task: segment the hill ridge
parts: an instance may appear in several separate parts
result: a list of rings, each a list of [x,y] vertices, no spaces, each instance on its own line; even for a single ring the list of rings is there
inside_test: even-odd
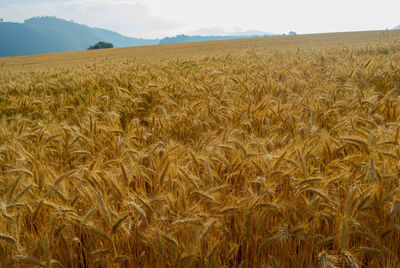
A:
[[[86,25],[54,17],[47,16],[43,17],[34,17],[26,20],[22,23],[8,22],[0,22],[0,57],[9,56],[26,55],[46,53],[84,50],[88,48],[92,45],[100,41],[110,42],[116,47],[152,45],[158,44],[159,39],[144,39],[128,37],[120,34],[116,32],[99,28],[92,28]]]

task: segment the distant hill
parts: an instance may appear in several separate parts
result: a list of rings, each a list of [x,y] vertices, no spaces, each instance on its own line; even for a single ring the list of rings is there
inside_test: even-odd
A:
[[[228,35],[233,36],[274,36],[279,35],[274,33],[269,32],[265,32],[256,30],[248,30],[246,31],[239,31],[233,32]]]
[[[98,28],[92,28],[88,26],[70,21],[53,17],[48,16],[44,17],[36,17],[28,19],[21,23],[6,22],[0,18],[0,57],[37,54],[45,53],[71,51],[84,50],[101,41],[108,43],[112,43],[114,47],[126,47],[189,42],[209,41],[272,36],[276,36],[277,34],[263,32],[252,30],[241,32],[234,32],[227,35],[206,36],[200,35],[178,35],[174,37],[168,37],[161,39],[141,39],[124,36],[116,32]]]
[[[400,25],[397,26],[392,29],[400,29]]]
[[[0,22],[0,57],[7,56],[13,56],[67,51],[84,50],[100,41],[111,43],[116,47],[138,46],[159,44],[159,39],[142,39],[127,37],[112,31],[96,28],[92,28],[84,25],[53,17],[35,17],[24,21],[24,23]]]
[[[168,37],[164,38],[159,41],[160,45],[161,44],[182,43],[189,42],[212,41],[217,40],[227,40],[243,38],[252,38],[261,37],[274,36],[278,36],[275,34],[253,35],[240,35],[220,36],[203,36],[197,35],[193,36],[185,35],[181,34],[174,37]]]

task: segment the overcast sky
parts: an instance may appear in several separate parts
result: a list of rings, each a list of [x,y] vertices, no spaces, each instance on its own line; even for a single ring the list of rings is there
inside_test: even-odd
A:
[[[390,29],[400,24],[400,0],[304,0],[276,0],[272,1],[262,0],[195,0],[64,0],[0,0],[0,17],[7,21],[21,22],[30,17],[47,15],[70,20],[91,26],[113,30],[128,36],[147,38],[158,38],[180,34],[225,34],[229,32],[252,30],[277,33],[279,34],[294,31],[299,34],[310,33],[364,30]]]

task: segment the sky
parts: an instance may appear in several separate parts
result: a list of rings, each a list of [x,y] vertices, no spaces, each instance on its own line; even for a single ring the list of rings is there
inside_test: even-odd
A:
[[[272,1],[264,0],[195,0],[61,0],[0,0],[0,17],[5,21],[22,22],[26,19],[36,16],[54,16],[90,26],[112,30],[128,36],[143,38],[162,38],[166,36],[174,36],[178,34],[225,35],[234,32],[253,30],[280,34],[294,31],[298,34],[351,31],[391,29],[396,26],[400,25],[400,0],[394,0],[352,0],[276,0]]]

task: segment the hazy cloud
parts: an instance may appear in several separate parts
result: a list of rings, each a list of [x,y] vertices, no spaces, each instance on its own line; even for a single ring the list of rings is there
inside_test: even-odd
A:
[[[189,0],[48,0],[0,0],[0,16],[7,21],[22,21],[30,17],[48,15],[75,21],[94,27],[100,27],[116,31],[127,35],[139,37],[161,37],[179,34],[189,34],[225,35],[236,31],[234,27],[239,27],[245,31],[253,29],[278,33],[286,33],[292,30],[299,34],[308,33],[383,29],[390,28],[400,24],[398,13],[400,6],[400,0],[356,0],[352,1],[344,0],[327,1],[315,0],[284,0],[276,1],[254,0],[205,0],[199,1]]]
[[[145,37],[150,38],[162,36],[164,32],[168,32],[180,26],[180,24],[174,21],[155,17],[151,14],[151,10],[141,3],[136,1],[110,0],[55,0],[57,1],[42,0],[33,2],[25,0],[17,1],[11,1],[8,0],[0,5],[0,17],[4,17],[5,21],[16,21],[21,22],[25,19],[35,16],[46,16],[44,15],[54,16],[84,24],[94,27],[103,28],[116,31],[122,34],[137,37]]]
[[[85,1],[76,1],[76,3],[70,3],[68,7],[75,20],[90,26],[114,30],[126,35],[142,37],[153,37],[158,36],[164,32],[176,28],[180,24],[173,21],[155,17],[152,15],[149,8],[139,2],[119,1],[93,1],[87,0]]]

